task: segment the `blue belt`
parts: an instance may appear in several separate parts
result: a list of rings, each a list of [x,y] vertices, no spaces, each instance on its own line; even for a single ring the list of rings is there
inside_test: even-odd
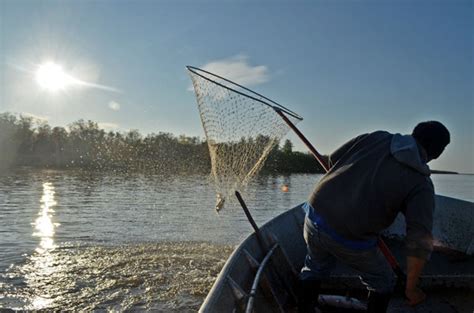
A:
[[[362,241],[352,240],[347,239],[339,235],[335,230],[331,228],[319,214],[317,214],[313,207],[307,202],[303,204],[303,207],[307,213],[308,218],[322,230],[326,233],[335,241],[339,243],[348,248],[356,250],[365,250],[374,248],[377,244],[377,239],[370,239]]]

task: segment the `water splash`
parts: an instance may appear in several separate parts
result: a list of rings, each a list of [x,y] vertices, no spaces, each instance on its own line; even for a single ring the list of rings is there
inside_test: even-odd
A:
[[[5,293],[5,298],[0,300],[0,307],[19,309],[64,310],[151,310],[171,312],[196,312],[232,250],[232,247],[196,242],[175,242],[170,243],[128,245],[116,247],[60,246],[46,253],[37,252],[26,259],[24,263],[11,267],[6,274],[0,276],[0,282]]]

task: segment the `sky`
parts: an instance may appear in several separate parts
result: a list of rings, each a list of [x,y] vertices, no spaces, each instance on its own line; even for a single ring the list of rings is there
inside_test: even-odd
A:
[[[159,1],[92,1],[0,0],[0,112],[10,112],[33,116],[46,121],[53,126],[65,126],[78,119],[93,120],[107,130],[125,131],[136,128],[143,134],[163,132],[204,137],[195,98],[185,66],[190,65],[209,69],[247,86],[296,112],[305,119],[297,125],[322,155],[328,153],[354,136],[377,130],[408,134],[419,121],[440,120],[451,131],[451,143],[440,158],[431,162],[430,168],[474,174],[473,34],[473,1],[388,1],[337,0],[333,1]],[[38,83],[38,68],[47,63],[61,66],[64,74],[78,83],[58,92],[50,92]],[[305,151],[304,147],[295,136],[289,134],[297,150]]]

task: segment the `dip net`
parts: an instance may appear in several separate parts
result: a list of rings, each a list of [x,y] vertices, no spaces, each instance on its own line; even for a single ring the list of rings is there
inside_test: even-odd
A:
[[[208,146],[211,160],[211,173],[215,186],[217,197],[216,210],[220,210],[225,200],[237,190],[242,191],[261,169],[272,150],[277,148],[280,141],[291,129],[276,111],[283,112],[294,125],[303,119],[300,116],[275,102],[251,90],[220,76],[198,68],[187,66],[191,78],[197,100],[198,107]]]

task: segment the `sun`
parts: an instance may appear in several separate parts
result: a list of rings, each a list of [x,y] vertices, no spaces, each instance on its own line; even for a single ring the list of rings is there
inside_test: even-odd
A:
[[[35,75],[36,81],[41,88],[51,92],[61,91],[65,89],[69,86],[73,84],[75,80],[72,77],[65,73],[61,66],[53,62],[47,62],[38,66]]]

